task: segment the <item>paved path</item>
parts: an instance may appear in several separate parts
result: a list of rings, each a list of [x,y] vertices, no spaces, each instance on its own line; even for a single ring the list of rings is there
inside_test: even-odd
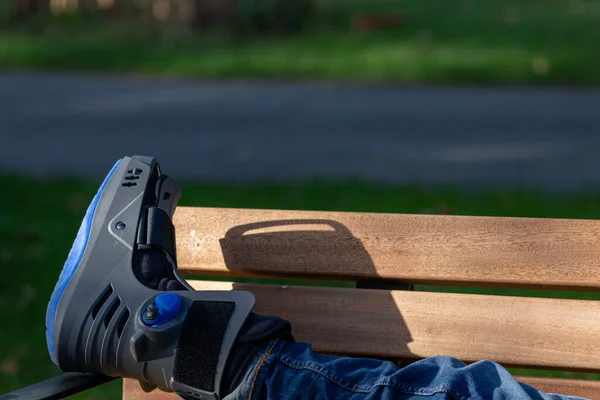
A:
[[[0,168],[44,175],[67,174],[101,179],[116,159],[123,155],[138,154],[158,156],[167,172],[179,179],[230,180],[291,180],[315,177],[334,178],[361,178],[385,182],[454,183],[469,186],[537,185],[552,189],[565,190],[600,184],[600,91],[370,87],[315,84],[261,83],[235,82],[225,83],[51,74],[0,74]]]

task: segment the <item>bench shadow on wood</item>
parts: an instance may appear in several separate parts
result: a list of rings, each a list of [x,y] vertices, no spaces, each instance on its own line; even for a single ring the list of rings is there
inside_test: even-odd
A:
[[[288,220],[274,220],[235,226],[219,241],[227,268],[231,270],[240,270],[272,276],[319,275],[319,268],[326,268],[331,271],[338,271],[345,276],[372,277],[376,269],[373,261],[360,240],[344,225],[336,221],[324,219],[292,219]],[[297,304],[298,309],[304,311],[301,323],[293,325],[296,338],[300,341],[315,340],[319,343],[318,348],[327,348],[331,353],[344,354],[336,351],[336,344],[345,341],[342,333],[345,328],[331,329],[330,324],[319,324],[320,320],[336,320],[348,322],[353,311],[348,309],[344,316],[339,314],[339,305],[319,303],[315,304],[308,302]],[[413,340],[395,300],[388,295],[379,297],[377,304],[364,303],[365,311],[373,313],[372,326],[385,327],[386,331],[391,330],[398,342],[389,344],[395,349],[394,353],[409,354],[408,344]],[[257,306],[258,312],[267,313],[296,321],[300,312],[294,314],[294,309],[286,311],[292,315],[282,315],[276,308],[261,304],[259,296]],[[409,364],[409,360],[402,361],[387,358],[382,354],[373,354],[380,359],[388,359],[403,365]],[[365,352],[369,354],[368,343],[374,337],[364,337]],[[247,290],[244,284],[236,283],[234,289]],[[386,308],[395,312],[377,312]],[[314,327],[306,336],[304,331]],[[393,320],[388,319],[390,315],[394,315]],[[278,295],[285,296],[284,291]],[[315,308],[306,313],[307,309]]]
[[[352,276],[359,280],[378,275],[371,257],[360,240],[344,225],[337,221],[325,219],[289,219],[265,221],[236,226],[228,230],[225,236],[220,239],[220,245],[227,268],[234,271],[245,271],[266,276],[279,276],[319,275],[319,269],[327,267],[327,271],[339,271],[340,276]],[[292,307],[288,305],[297,299],[285,298],[285,291],[267,293],[271,298],[270,304],[261,303],[261,297],[257,296],[257,313],[276,315],[295,322],[292,326],[297,341],[312,341],[316,350],[344,356],[344,351],[336,351],[336,344],[344,343],[344,335],[357,335],[352,330],[352,309],[339,316],[340,304],[315,304],[300,301]],[[410,352],[409,345],[413,340],[403,317],[401,308],[387,291],[379,290],[380,295],[376,304],[362,303],[363,310],[373,314],[368,329],[358,329],[357,332],[373,332],[355,342],[362,343],[361,347],[353,350],[366,356],[393,361],[401,368],[421,358]],[[369,352],[369,341],[382,340],[376,333],[380,330],[385,330],[385,337],[395,337],[396,341],[385,344],[390,354],[403,354],[403,359],[392,359],[383,354],[377,354]],[[496,371],[493,376],[487,376],[486,387],[477,388],[482,393],[487,393],[491,396],[495,388],[500,386],[500,376]],[[345,327],[331,328],[332,323],[319,325],[319,321],[331,321],[331,319],[345,322]],[[283,315],[278,308],[278,299],[287,303]],[[233,289],[248,290],[244,283],[234,283]],[[429,384],[421,377],[420,384]],[[358,297],[363,289],[356,289]],[[430,378],[435,380],[435,373]]]
[[[227,268],[231,270],[241,270],[273,276],[323,275],[321,270],[339,271],[339,275],[352,276],[358,279],[369,277],[376,270],[372,260],[359,238],[353,236],[349,229],[337,221],[322,219],[292,219],[288,220],[273,220],[236,226],[228,230],[224,238],[219,240]]]

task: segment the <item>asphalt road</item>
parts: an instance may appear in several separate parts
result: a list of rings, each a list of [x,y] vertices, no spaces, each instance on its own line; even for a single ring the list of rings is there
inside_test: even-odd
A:
[[[469,186],[512,186],[533,185],[555,190],[567,190],[600,185],[600,91],[589,90],[424,88],[315,84],[238,82],[223,83],[57,74],[7,74],[0,74],[0,169],[43,175],[65,175],[102,178],[118,157],[135,154],[152,155],[159,158],[165,171],[178,179],[229,180],[296,180],[316,177],[337,179],[358,178],[386,182],[452,183]]]

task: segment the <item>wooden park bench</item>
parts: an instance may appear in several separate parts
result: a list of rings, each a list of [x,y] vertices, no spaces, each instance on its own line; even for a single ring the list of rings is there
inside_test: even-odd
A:
[[[600,301],[452,293],[411,290],[414,284],[599,292],[600,288],[600,221],[580,220],[380,214],[329,212],[194,208],[180,207],[175,214],[178,265],[184,275],[219,276],[229,281],[191,281],[198,290],[248,290],[256,295],[256,312],[290,319],[296,340],[312,342],[316,352],[411,361],[438,355],[453,356],[468,363],[489,358],[507,367],[592,372],[600,372]],[[600,399],[600,381],[517,376],[519,380],[547,392]],[[144,393],[136,381],[124,380],[124,399],[173,399],[177,396],[159,391]],[[232,283],[243,278],[277,278],[270,284]],[[301,284],[310,284],[309,278],[319,280],[320,287],[280,283],[288,278],[302,278]],[[324,287],[321,281],[328,281],[340,287]]]

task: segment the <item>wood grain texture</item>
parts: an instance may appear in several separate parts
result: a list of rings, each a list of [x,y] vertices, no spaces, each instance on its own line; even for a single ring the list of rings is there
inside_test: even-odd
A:
[[[417,283],[495,285],[580,290],[597,290],[600,286],[600,221],[584,220],[444,216],[298,211],[191,208],[180,207],[175,215],[179,267],[184,274],[242,275],[309,275],[326,278],[385,278]]]
[[[173,393],[169,393],[158,390],[155,390],[149,393],[145,393],[141,388],[138,381],[131,379],[123,379],[123,399],[126,400],[181,400],[181,397]]]
[[[553,393],[580,397],[593,400],[600,399],[600,381],[581,380],[573,379],[541,378],[543,377],[530,377],[516,376],[516,379],[521,382],[528,384],[546,393]]]
[[[600,399],[600,381],[547,378],[516,376],[515,378],[519,381],[530,385],[546,393],[553,393],[565,395],[576,396],[588,399]],[[123,386],[123,399],[128,400],[182,400],[179,396],[173,393],[168,393],[157,390],[150,393],[146,393],[142,391],[137,381],[129,379],[124,379]]]
[[[590,301],[399,291],[243,284],[221,282],[189,281],[197,290],[248,290],[257,297],[256,312],[268,315],[276,315],[291,321],[296,340],[311,342],[316,352],[364,356],[404,358],[422,358],[440,355],[452,356],[467,362],[490,359],[507,366],[521,366],[537,368],[558,368],[568,370],[600,371],[600,301]]]

